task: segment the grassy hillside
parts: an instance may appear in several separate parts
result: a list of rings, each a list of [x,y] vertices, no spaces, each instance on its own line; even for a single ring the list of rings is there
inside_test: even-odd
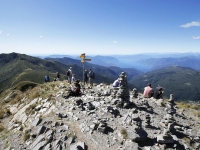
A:
[[[58,62],[59,61],[46,60],[35,57],[30,56],[23,54],[13,53],[9,53],[11,54],[0,54],[0,67],[1,65],[0,72],[0,93],[6,89],[9,88],[15,88],[17,84],[24,81],[28,81],[36,83],[44,83],[44,76],[49,74],[51,82],[56,76],[56,72],[59,72],[61,75],[61,80],[66,80],[67,78],[66,73],[69,67],[72,66],[73,68],[73,73],[75,74],[75,78],[77,79],[81,79],[82,81],[83,73],[83,69],[75,63],[68,64],[68,65]],[[98,83],[104,82],[105,83],[112,83],[114,79],[111,79],[106,76],[96,73],[96,78],[95,82]]]
[[[145,86],[149,83],[151,83],[155,91],[158,85],[162,86],[164,89],[164,96],[168,98],[170,94],[174,94],[175,101],[176,100],[193,100],[197,101],[200,100],[200,87],[199,89],[200,81],[200,72],[197,71],[190,68],[171,66],[173,67],[168,67],[153,71],[147,73],[141,76],[136,77],[131,80],[130,82],[136,86],[142,92]]]

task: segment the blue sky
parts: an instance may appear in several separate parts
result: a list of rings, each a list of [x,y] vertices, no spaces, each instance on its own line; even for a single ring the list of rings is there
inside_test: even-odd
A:
[[[142,53],[185,52],[200,52],[200,0],[0,0],[0,53],[7,53],[14,52],[32,55],[67,54],[68,55],[78,55],[82,53],[89,55],[135,54]]]

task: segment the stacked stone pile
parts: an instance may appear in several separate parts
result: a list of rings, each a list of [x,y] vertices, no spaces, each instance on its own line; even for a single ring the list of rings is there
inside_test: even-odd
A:
[[[60,150],[66,149],[75,150],[80,149],[87,150],[120,150],[124,149],[129,150],[138,149],[142,150],[151,149],[175,149],[173,150],[182,149],[200,149],[200,133],[199,131],[200,123],[186,116],[181,116],[177,113],[175,103],[172,95],[164,105],[152,98],[149,99],[143,98],[137,93],[135,89],[129,93],[126,78],[126,73],[122,72],[120,75],[121,86],[117,88],[113,88],[112,86],[101,84],[97,85],[91,89],[85,89],[83,97],[70,97],[67,99],[64,98],[68,88],[63,83],[57,88],[61,89],[50,99],[37,98],[31,101],[26,100],[26,105],[21,105],[20,107],[10,106],[10,109],[14,115],[8,126],[13,133],[10,137],[7,138],[7,150],[14,149],[29,149],[38,150],[42,149],[47,150]],[[0,147],[4,147],[6,143],[0,143]],[[191,127],[190,124],[196,124]],[[36,104],[34,108],[32,104]]]

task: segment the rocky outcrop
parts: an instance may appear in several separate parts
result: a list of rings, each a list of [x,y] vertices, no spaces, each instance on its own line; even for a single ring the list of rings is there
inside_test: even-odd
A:
[[[50,99],[36,98],[32,100],[23,99],[25,103],[17,107],[15,106],[10,106],[10,110],[13,110],[14,115],[7,127],[13,132],[12,141],[10,137],[6,138],[9,140],[7,149],[30,149],[35,150],[66,149],[75,150],[80,149],[87,150],[115,150],[152,149],[184,149],[200,149],[200,131],[199,133],[200,122],[177,113],[176,109],[177,109],[173,99],[173,95],[171,95],[170,99],[166,102],[152,98],[147,99],[138,94],[136,89],[133,89],[133,91],[127,92],[126,74],[122,73],[120,76],[122,82],[120,88],[114,88],[108,85],[100,84],[90,89],[85,87],[83,96],[77,97],[70,97],[66,100],[64,96],[67,91],[67,88],[62,81],[59,87],[59,92],[55,93],[54,97]],[[195,124],[195,126],[191,126],[191,124]]]

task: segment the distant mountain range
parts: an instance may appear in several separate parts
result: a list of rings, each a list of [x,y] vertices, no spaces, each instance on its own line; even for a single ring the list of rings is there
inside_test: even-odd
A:
[[[99,64],[99,65],[87,62],[84,63],[84,66],[86,70],[92,69],[93,71],[98,73],[105,77],[113,79],[113,81],[117,78],[118,78],[121,73],[122,72],[126,72],[128,75],[128,80],[132,79],[135,76],[143,74],[144,73],[134,68],[122,68],[115,66],[108,66],[110,67],[102,66],[101,64],[105,58],[106,57],[102,57],[103,58]],[[45,58],[45,60],[57,61],[64,64],[69,65],[76,64],[81,67],[83,66],[83,65],[80,60],[65,57],[63,58]],[[107,57],[106,60],[108,59]],[[93,59],[92,60],[93,62]]]
[[[151,68],[149,72],[143,72],[137,69],[133,68],[122,68],[113,64],[121,62],[117,60],[125,59],[125,56],[121,56],[120,58],[115,58],[113,55],[113,58],[102,56],[90,57],[92,61],[84,63],[85,69],[92,69],[96,74],[95,83],[106,83],[110,84],[117,78],[121,72],[126,72],[129,84],[129,89],[136,87],[139,92],[143,92],[144,87],[149,83],[151,83],[154,89],[159,85],[163,87],[165,92],[164,95],[168,99],[170,94],[174,94],[175,100],[191,100],[200,101],[200,89],[199,91],[200,79],[198,78],[200,74],[198,70],[199,65],[198,61],[199,55],[194,56],[171,58],[149,58],[143,59],[143,55],[136,57],[139,59],[135,59],[142,64],[142,63]],[[83,73],[83,65],[78,57],[76,59],[67,57],[61,58],[47,58],[43,59],[22,54],[14,53],[8,54],[0,54],[0,66],[1,64],[0,73],[0,93],[8,88],[14,88],[21,82],[25,81],[29,81],[40,84],[40,83],[44,83],[44,76],[49,75],[51,80],[56,76],[56,72],[61,72],[61,80],[67,80],[66,73],[67,69],[71,66],[73,67],[73,72],[76,78],[82,79]],[[131,61],[131,58],[134,62],[134,57],[135,56],[127,56],[127,60]],[[94,59],[100,64],[94,64],[92,63]],[[191,65],[196,68],[196,70],[192,69]],[[100,66],[102,62],[105,66]],[[107,65],[110,64],[111,66]]]
[[[116,66],[122,68],[133,68],[138,70],[142,72],[146,72],[158,69],[169,66],[177,66],[188,67],[192,68],[196,70],[200,70],[200,53],[148,53],[146,54],[127,55],[123,55],[103,56],[98,55],[96,56],[87,56],[87,58],[91,58],[92,60],[90,63],[108,67],[111,66]],[[65,58],[63,57],[72,58],[80,61],[80,59],[78,56],[58,55],[51,55],[47,57],[50,58]]]

